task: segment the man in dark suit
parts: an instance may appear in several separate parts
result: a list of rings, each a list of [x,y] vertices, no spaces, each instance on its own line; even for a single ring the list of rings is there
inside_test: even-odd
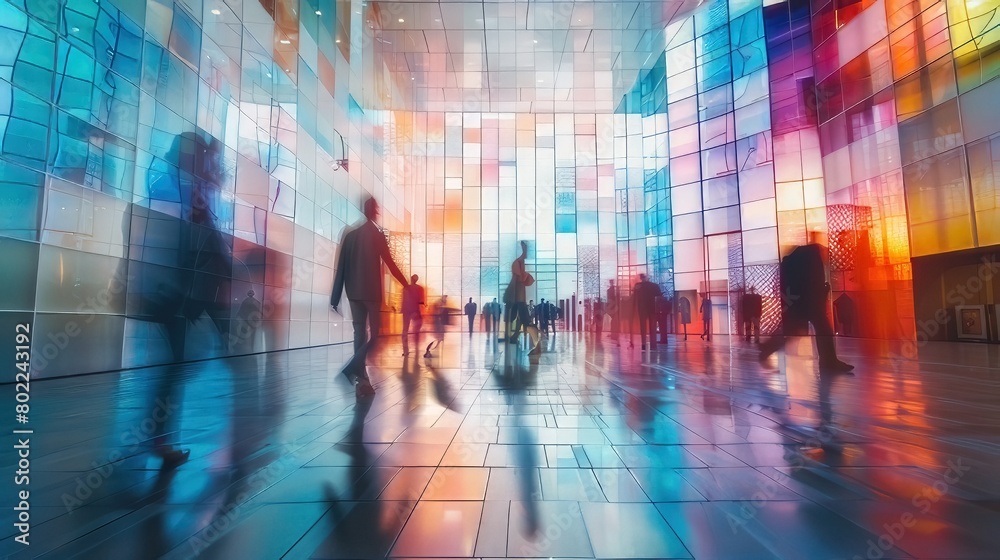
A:
[[[477,313],[477,304],[473,302],[472,298],[470,296],[468,303],[465,305],[464,310],[468,318],[469,326],[469,332],[471,336],[474,326],[474,320]]]
[[[356,387],[357,396],[371,396],[374,392],[365,370],[366,356],[378,342],[383,296],[381,263],[385,263],[392,275],[405,287],[408,282],[390,255],[387,239],[375,222],[379,214],[379,206],[374,198],[368,198],[364,204],[365,223],[345,233],[342,242],[331,299],[331,307],[337,312],[342,293],[346,289],[350,305],[354,332],[354,345],[355,353],[342,372]]]
[[[808,325],[812,324],[816,337],[817,352],[821,372],[844,373],[852,370],[853,366],[838,360],[833,337],[834,333],[827,311],[829,285],[826,281],[825,268],[827,252],[820,232],[811,232],[809,244],[795,248],[780,264],[780,276],[782,295],[782,333],[774,336],[761,346],[759,360],[763,363],[775,352],[784,346],[786,336],[802,336],[808,334]]]
[[[751,330],[756,343],[760,344],[760,325],[762,313],[762,297],[756,293],[755,287],[751,286],[748,293],[743,296],[742,307],[742,313],[743,327],[746,343],[751,341]]]
[[[641,349],[646,349],[646,335],[648,326],[650,349],[656,349],[656,301],[662,294],[659,286],[647,280],[646,274],[639,274],[640,281],[634,286],[633,303],[640,327],[640,339]]]

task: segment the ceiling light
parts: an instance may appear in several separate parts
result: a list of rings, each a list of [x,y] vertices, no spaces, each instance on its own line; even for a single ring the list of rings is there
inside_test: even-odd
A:
[[[543,83],[544,81],[543,79],[539,79],[538,81],[537,79],[538,83]]]
[[[434,18],[436,19],[433,21],[437,22],[441,22],[442,21],[438,18]]]
[[[291,43],[291,41],[287,39],[281,39],[279,42],[282,44],[287,45]]]
[[[532,41],[536,44],[538,43],[538,40],[536,40]]]
[[[214,15],[221,15],[221,10],[217,9],[212,9],[211,12]]]
[[[335,43],[339,43],[338,44],[342,41],[340,39],[336,39],[335,42]]]
[[[271,73],[266,73],[266,77],[270,78],[272,77]]]
[[[315,13],[316,15],[321,16],[322,14],[323,13],[319,10],[316,10]]]
[[[405,21],[403,18],[399,18],[398,21],[400,23],[404,23]]]

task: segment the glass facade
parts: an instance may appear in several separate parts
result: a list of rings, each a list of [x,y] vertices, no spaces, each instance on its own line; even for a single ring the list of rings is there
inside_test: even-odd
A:
[[[118,284],[142,281],[122,270],[171,265],[147,212],[187,220],[183,169],[173,149],[187,132],[219,142],[224,181],[207,203],[234,256],[232,314],[249,289],[262,301],[262,335],[255,352],[347,341],[350,326],[328,306],[338,242],[345,227],[359,220],[362,201],[370,193],[383,205],[381,221],[403,271],[419,274],[431,294],[481,302],[500,296],[521,239],[530,241],[529,267],[537,280],[531,299],[581,300],[602,295],[610,279],[628,288],[642,272],[697,311],[701,293],[712,294],[715,332],[734,333],[739,330],[738,301],[751,286],[765,295],[765,331],[778,317],[777,269],[781,256],[817,229],[829,235],[833,299],[846,296],[875,311],[857,335],[881,338],[913,338],[915,328],[913,259],[1000,245],[1000,91],[1000,14],[989,0],[776,1],[718,0],[675,14],[654,34],[663,42],[633,41],[604,28],[633,26],[618,12],[571,24],[608,32],[564,37],[567,50],[578,49],[572,96],[587,111],[559,111],[541,77],[516,86],[546,92],[532,110],[492,111],[483,103],[442,108],[451,91],[484,87],[465,76],[436,96],[408,93],[419,69],[398,67],[414,37],[379,34],[394,21],[420,23],[423,4],[303,0],[0,1],[0,189],[0,245],[14,271],[0,298],[2,324],[35,321],[37,377],[164,363],[170,358],[157,331]],[[543,53],[514,35],[494,46],[507,65],[542,64]],[[583,56],[590,40],[616,46],[625,62],[602,64],[600,55]],[[555,3],[548,24],[577,17],[581,3]],[[436,39],[461,49],[461,40],[421,32],[430,53]],[[636,52],[642,49],[645,61],[634,75],[621,71]],[[185,359],[226,353],[222,346],[191,349]],[[447,84],[452,62],[432,67]],[[599,112],[600,102],[613,92],[625,92]],[[391,289],[387,305],[398,307],[398,288]],[[198,322],[188,325],[188,338],[199,337]]]

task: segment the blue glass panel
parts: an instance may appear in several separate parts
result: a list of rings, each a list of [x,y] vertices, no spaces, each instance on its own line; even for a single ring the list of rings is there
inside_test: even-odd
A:
[[[0,236],[5,236],[33,240],[37,239],[42,191],[45,178],[42,174],[0,159],[0,218]],[[4,256],[9,259],[11,255],[5,252]],[[33,273],[35,269],[33,265],[29,270]],[[20,261],[15,261],[19,266],[23,266]]]
[[[35,169],[44,170],[49,121],[50,105],[18,88],[11,86],[7,81],[0,81],[0,155],[10,160]]]

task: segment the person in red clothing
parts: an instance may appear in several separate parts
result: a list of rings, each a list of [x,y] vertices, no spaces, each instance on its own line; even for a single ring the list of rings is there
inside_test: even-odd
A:
[[[416,339],[416,343],[419,348],[419,341],[420,331],[423,323],[421,309],[425,302],[425,289],[417,283],[419,276],[415,274],[411,276],[411,283],[403,289],[402,300],[402,306],[403,322],[402,333],[403,355],[408,355],[409,349],[410,328],[413,327],[413,335]]]

